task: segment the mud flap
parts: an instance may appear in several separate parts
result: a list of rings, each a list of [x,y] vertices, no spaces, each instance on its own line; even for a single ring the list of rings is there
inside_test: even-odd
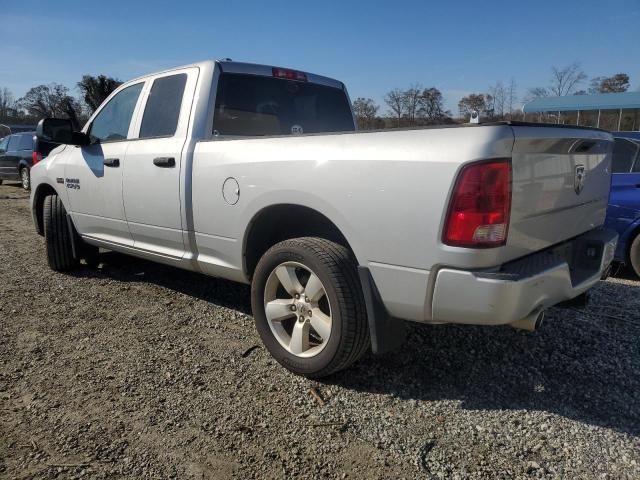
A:
[[[406,338],[406,328],[404,320],[391,317],[387,311],[368,268],[359,266],[358,271],[365,299],[371,342],[372,353],[377,354],[381,354],[389,352],[396,349],[403,344]]]

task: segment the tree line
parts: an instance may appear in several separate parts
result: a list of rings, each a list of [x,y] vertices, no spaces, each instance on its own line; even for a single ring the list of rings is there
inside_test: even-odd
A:
[[[361,129],[373,129],[468,122],[472,111],[477,111],[483,121],[517,120],[524,118],[520,107],[520,100],[525,103],[539,97],[625,92],[630,88],[630,76],[625,73],[617,73],[608,77],[604,76],[594,77],[590,80],[588,90],[580,89],[588,78],[577,61],[564,67],[552,67],[548,85],[528,88],[524,97],[519,98],[516,80],[512,77],[508,82],[498,81],[491,85],[484,91],[466,94],[458,102],[458,115],[454,116],[450,111],[445,110],[442,93],[435,87],[424,88],[418,85],[403,89],[396,88],[386,93],[383,99],[387,109],[381,112],[381,107],[371,98],[358,97],[353,103],[355,116]]]
[[[372,98],[358,97],[353,102],[354,113],[360,129],[378,129],[467,122],[472,111],[477,111],[483,121],[522,119],[515,78],[511,78],[508,82],[498,81],[483,91],[467,94],[458,101],[457,116],[445,109],[443,95],[438,88],[414,84],[405,89],[395,88],[387,92],[383,99],[386,108],[383,112],[380,107]],[[123,82],[105,75],[84,75],[76,84],[79,95],[73,96],[68,87],[56,83],[34,86],[22,98],[14,99],[8,88],[0,88],[0,123],[35,124],[42,117],[58,117],[69,118],[78,129],[112,91]],[[627,73],[617,73],[608,77],[592,77],[586,90],[581,88],[588,78],[578,61],[563,67],[552,67],[548,85],[529,88],[521,101],[526,102],[539,97],[621,92],[627,91],[631,85]]]
[[[119,80],[103,75],[94,76],[90,75],[83,75],[80,81],[76,84],[79,94],[78,96],[72,95],[69,88],[63,85],[55,83],[38,85],[29,89],[23,97],[15,99],[9,89],[0,87],[0,124],[36,124],[41,118],[48,117],[69,118],[78,130],[100,104],[106,99],[115,88],[123,83]]]

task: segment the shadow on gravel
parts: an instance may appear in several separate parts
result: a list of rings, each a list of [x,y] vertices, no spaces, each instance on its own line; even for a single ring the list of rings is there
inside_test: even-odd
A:
[[[249,286],[225,280],[218,279],[176,268],[113,252],[101,253],[101,267],[97,269],[85,267],[69,273],[73,276],[85,278],[107,278],[124,282],[144,282],[161,286],[210,303],[239,311],[251,315],[250,294]]]
[[[379,357],[369,356],[352,367],[325,380],[326,384],[335,384],[352,390],[393,395],[405,399],[424,401],[459,400],[461,408],[472,410],[522,409],[544,411],[594,425],[607,427],[640,437],[640,313],[634,308],[625,307],[624,301],[640,296],[640,287],[604,281],[596,290],[593,305],[582,311],[551,309],[542,328],[534,333],[517,331],[509,327],[481,327],[448,325],[432,326],[409,325],[408,340],[399,351]],[[124,282],[145,282],[158,285],[215,304],[250,314],[250,291],[248,286],[177,269],[115,253],[102,253],[103,266],[100,270],[83,268],[72,274],[79,277],[108,278]],[[607,314],[606,304],[611,305],[619,313]]]
[[[481,327],[446,325],[434,326],[409,326],[409,339],[400,351],[378,357],[369,357],[349,370],[337,374],[328,381],[354,390],[388,394],[407,399],[424,400],[458,400],[461,408],[472,410],[522,409],[544,411],[593,425],[608,427],[635,436],[640,436],[640,312],[627,306],[627,313],[607,315],[608,310],[595,305],[584,311],[551,309],[541,329],[533,333],[517,331],[509,327]],[[611,295],[611,303],[640,296],[640,287],[607,282],[597,289],[597,296]],[[624,303],[618,303],[618,310],[624,310]]]

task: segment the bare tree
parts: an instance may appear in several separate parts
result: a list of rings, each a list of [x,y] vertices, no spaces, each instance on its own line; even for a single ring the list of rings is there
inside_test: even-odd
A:
[[[567,66],[560,68],[556,67],[552,67],[552,75],[549,89],[552,95],[559,96],[564,96],[573,93],[576,89],[576,87],[587,79],[587,75],[582,70],[579,62],[575,62]]]
[[[404,104],[404,115],[407,119],[409,125],[416,125],[416,120],[421,104],[421,86],[415,85],[402,92],[402,100]]]
[[[534,87],[528,89],[527,93],[523,100],[526,103],[538,98],[541,98],[550,96],[549,90],[543,87]]]
[[[517,85],[515,80],[512,76],[506,93],[507,97],[506,99],[507,105],[507,110],[509,119],[512,119],[515,105],[517,101]]]
[[[74,127],[79,127],[79,118],[81,110],[79,103],[74,98],[69,95],[69,89],[62,85],[53,83],[48,85],[41,85],[31,88],[18,102],[19,107],[25,110],[30,115],[37,119],[47,117],[61,117],[71,119],[74,123]]]
[[[8,88],[4,87],[5,88],[0,88],[0,118],[5,118],[9,116],[10,110],[12,110],[14,106],[14,100],[13,96],[11,92]]]
[[[504,86],[500,80],[496,84],[489,87],[489,92],[487,96],[487,102],[491,104],[489,109],[493,111],[493,115],[501,119],[504,115],[505,105],[507,101],[507,92]]]
[[[427,124],[431,124],[439,122],[450,116],[450,112],[444,110],[444,102],[442,93],[435,87],[426,88],[421,92],[420,99],[419,117],[424,120]]]
[[[385,94],[384,100],[390,110],[390,112],[397,121],[397,126],[400,127],[402,117],[405,112],[404,92],[397,88]]]
[[[379,108],[372,99],[360,97],[353,102],[353,110],[356,117],[359,129],[372,129],[376,127],[376,115],[379,109]]]

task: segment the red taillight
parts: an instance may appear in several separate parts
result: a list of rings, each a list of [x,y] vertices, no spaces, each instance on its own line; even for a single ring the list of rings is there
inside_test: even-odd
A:
[[[506,244],[509,222],[509,216],[511,204],[511,163],[507,160],[475,162],[463,168],[458,177],[450,202],[443,234],[443,242],[448,245],[474,248],[499,246]]]
[[[34,165],[41,161],[42,160],[42,156],[39,152],[35,151],[33,151],[32,154],[32,165]]]
[[[272,73],[274,77],[287,79],[290,80],[302,81],[307,82],[307,75],[303,72],[288,69],[278,68],[272,68]]]

